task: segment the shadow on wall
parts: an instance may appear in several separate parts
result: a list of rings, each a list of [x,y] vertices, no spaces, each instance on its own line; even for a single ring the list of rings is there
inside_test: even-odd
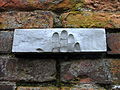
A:
[[[56,32],[53,34],[52,38],[52,42],[53,46],[52,44],[53,48],[52,46],[52,52],[80,52],[80,45],[77,41],[76,43],[73,35],[74,34],[69,34],[68,36],[68,32],[65,30],[63,30],[60,35]]]

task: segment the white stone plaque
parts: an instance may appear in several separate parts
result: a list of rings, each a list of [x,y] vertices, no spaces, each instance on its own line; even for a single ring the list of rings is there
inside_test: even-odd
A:
[[[15,53],[24,52],[22,53],[27,52],[106,52],[106,38],[105,29],[91,28],[92,29],[86,28],[53,28],[55,29],[51,28],[53,29],[16,29],[14,33],[14,38],[13,43],[12,52],[17,52]]]

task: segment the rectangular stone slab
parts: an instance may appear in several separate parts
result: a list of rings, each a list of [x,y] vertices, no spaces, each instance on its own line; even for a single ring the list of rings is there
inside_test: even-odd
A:
[[[97,29],[90,28],[92,29],[86,28],[56,28],[52,29],[16,29],[14,33],[14,38],[13,43],[12,52],[46,52],[106,52],[106,38],[105,29]]]

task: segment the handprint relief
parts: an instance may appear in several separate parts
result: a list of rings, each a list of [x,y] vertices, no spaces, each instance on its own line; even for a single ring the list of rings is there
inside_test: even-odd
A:
[[[52,37],[52,45],[53,43],[52,47],[52,51],[55,52],[60,52],[60,45],[59,41],[60,43],[59,38],[59,34],[56,32],[55,32]]]
[[[75,52],[79,52],[80,50],[80,45],[77,41],[77,43],[75,43],[74,48]]]
[[[75,42],[74,37],[71,33],[68,37],[68,52],[74,52],[74,44]]]
[[[60,52],[67,52],[68,40],[68,35],[67,31],[63,30],[61,33],[60,40]]]
[[[68,36],[68,32],[64,30],[60,33],[60,35],[56,32],[53,34],[52,39],[52,52],[80,52],[80,45],[77,41],[76,43],[73,35],[74,34],[69,34]]]

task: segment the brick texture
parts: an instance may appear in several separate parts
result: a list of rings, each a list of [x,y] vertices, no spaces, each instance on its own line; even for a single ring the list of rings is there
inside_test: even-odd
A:
[[[13,35],[13,31],[0,31],[0,53],[10,53],[12,48]]]
[[[15,90],[16,86],[14,83],[6,82],[0,82],[0,90]]]
[[[60,90],[56,87],[21,87],[21,86],[16,89],[18,90]]]
[[[95,11],[115,11],[113,12],[117,11],[120,11],[120,6],[119,8],[120,4],[120,1],[118,0],[85,0],[85,7],[91,9]]]
[[[25,28],[29,29],[30,27],[30,29],[35,28],[33,29],[38,28],[52,28],[57,21],[57,25],[59,25],[59,20],[58,20],[56,15],[53,13],[49,11],[33,11],[29,12],[25,11],[27,12],[17,11],[10,11],[8,12],[1,12],[0,15],[0,29],[14,29],[21,28],[25,29]]]
[[[107,35],[107,41],[109,49],[108,54],[120,54],[120,33],[111,33]]]
[[[62,9],[60,8],[65,9],[69,9],[73,7],[74,7],[74,6],[76,3],[76,1],[72,0],[23,0],[25,1],[21,0],[0,0],[0,8],[5,10],[8,9],[13,9],[26,10],[41,9],[45,10],[49,10]]]
[[[70,11],[72,12],[63,13],[61,16],[63,27],[67,27],[80,28],[78,27],[85,28],[120,28],[120,17],[119,19],[120,13],[111,13],[103,12],[105,13],[101,12],[90,12],[86,11],[82,12],[76,11]]]
[[[61,65],[61,79],[63,82],[67,82],[76,84],[81,83],[105,83],[103,84],[109,83],[111,82],[111,78],[110,75],[111,77],[108,67],[107,63],[108,64],[105,60],[99,60],[101,59],[96,60],[90,59],[88,60],[82,59],[80,60],[74,60],[66,62],[62,62]]]
[[[120,0],[0,0],[0,90],[120,90],[120,56],[119,58],[120,50],[120,30],[119,32],[120,24]],[[107,33],[107,41],[108,49],[107,53],[99,53],[103,54],[94,59],[95,54],[88,55],[88,53],[84,53],[85,55],[81,56],[81,55],[74,58],[73,59],[74,55],[69,56],[60,55],[50,58],[52,55],[50,57],[45,55],[46,59],[44,59],[38,56],[34,56],[30,55],[24,53],[22,57],[18,57],[11,52],[12,47],[13,35],[14,31],[11,30],[16,29],[24,29],[55,28],[59,27],[64,28],[106,28]],[[50,85],[57,85],[54,87],[49,87]],[[21,86],[16,87],[16,83]],[[39,87],[45,85],[45,87]],[[33,86],[39,86],[37,87],[31,87]]]
[[[82,84],[78,85],[78,87],[62,87],[61,90],[107,90],[105,88],[97,86],[98,85],[86,84]]]
[[[59,88],[55,87],[18,87],[17,90],[42,90],[40,89],[45,90],[107,90],[101,87],[95,86],[97,85],[84,84],[82,85],[79,86],[81,87],[63,87]]]
[[[16,90],[12,87],[14,86],[8,85],[0,85],[0,90]]]
[[[31,82],[33,81],[34,82],[38,82],[51,81],[56,79],[56,69],[55,65],[56,67],[56,62],[54,60],[48,59],[46,60],[42,59],[44,60],[38,59],[22,58],[12,58],[9,56],[0,56],[0,80],[16,81],[22,81],[20,80],[24,81],[29,82],[27,81]]]
[[[0,0],[0,8],[4,10],[9,10],[7,9],[12,10],[10,9],[15,10],[13,9],[22,10],[32,10],[36,9],[51,10],[58,10],[56,9],[65,10],[69,10],[67,9],[74,10],[86,10],[90,9],[88,10],[101,11],[113,11],[111,12],[115,11],[113,12],[118,11],[120,11],[120,4],[119,0],[23,0],[25,1],[21,0]]]
[[[120,59],[107,59],[109,63],[109,69],[111,73],[112,77],[112,81],[116,86],[117,84],[120,85]]]

